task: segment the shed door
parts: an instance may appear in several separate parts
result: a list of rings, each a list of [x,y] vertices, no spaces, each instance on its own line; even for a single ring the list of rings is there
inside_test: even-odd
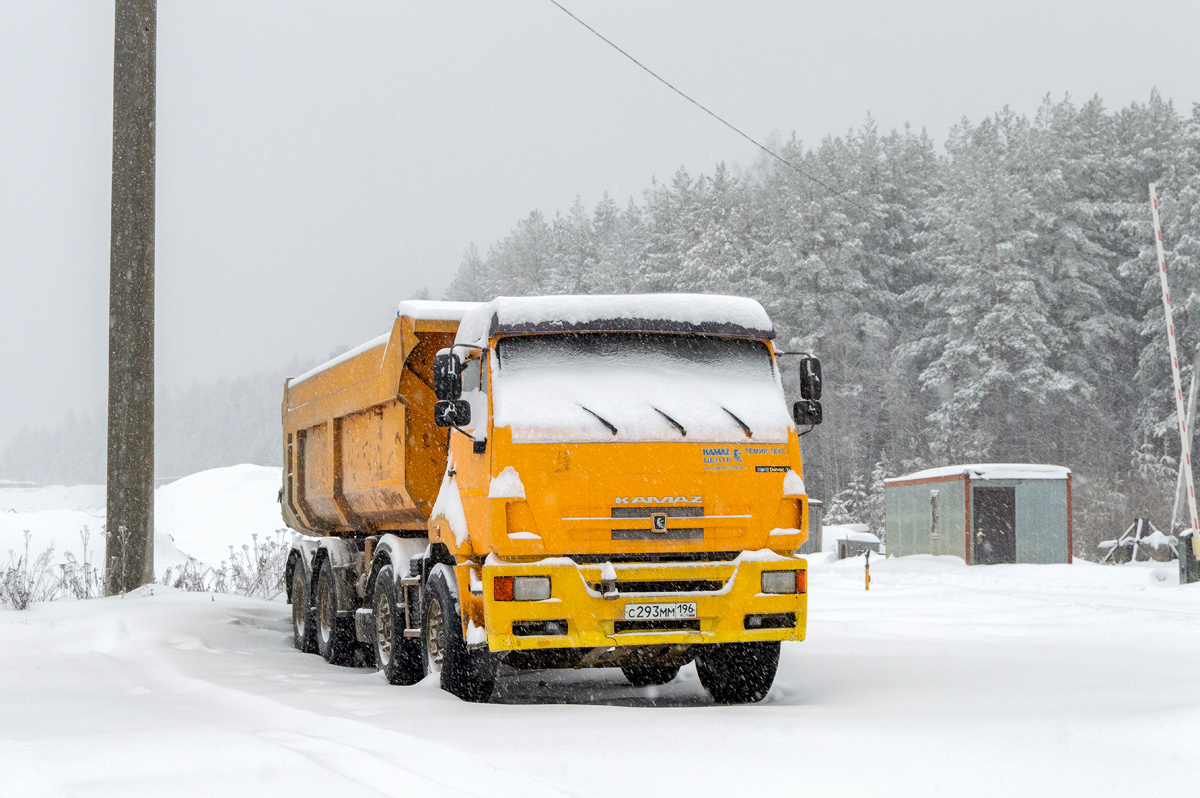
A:
[[[1015,531],[1016,504],[1015,499],[1015,487],[975,487],[972,492],[974,544],[974,561],[979,564],[1015,563],[1016,548]]]

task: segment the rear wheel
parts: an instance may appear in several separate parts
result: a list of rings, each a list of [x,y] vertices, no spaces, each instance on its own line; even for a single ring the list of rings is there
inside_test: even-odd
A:
[[[779,658],[780,642],[763,642],[719,644],[703,646],[696,656],[696,668],[701,683],[716,703],[723,704],[750,703],[759,701],[766,697],[775,677]]]
[[[664,685],[672,681],[679,674],[680,666],[663,667],[659,666],[622,666],[621,670],[628,681],[635,687],[642,687]]]
[[[291,599],[292,605],[292,622],[294,646],[299,650],[305,653],[311,653],[316,651],[314,628],[308,582],[305,575],[305,568],[303,563],[297,562],[294,568],[292,579]]]
[[[347,664],[352,661],[355,647],[355,637],[351,619],[339,617],[331,560],[326,557],[322,562],[318,577],[315,613],[316,641],[319,652],[326,661],[332,664]]]
[[[375,623],[374,646],[375,660],[389,682],[398,685],[411,685],[421,680],[425,674],[425,659],[422,652],[420,638],[405,638],[404,633],[404,605],[397,602],[397,588],[393,568],[386,564],[378,572],[373,590],[374,600],[373,606]]]
[[[494,688],[498,662],[489,652],[468,650],[463,636],[462,626],[451,582],[442,570],[436,568],[426,582],[423,624],[428,670],[440,674],[440,687],[466,701],[482,703],[488,701]]]

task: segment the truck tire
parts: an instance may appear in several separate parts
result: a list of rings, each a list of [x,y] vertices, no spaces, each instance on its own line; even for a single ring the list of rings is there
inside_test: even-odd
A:
[[[466,647],[456,600],[449,581],[441,571],[435,569],[426,582],[422,624],[428,670],[433,673],[440,673],[440,688],[466,701],[485,704],[494,690],[498,661],[487,652],[472,652]]]
[[[373,612],[375,623],[375,631],[373,643],[375,661],[389,682],[394,685],[413,685],[425,677],[425,658],[421,646],[421,638],[404,638],[404,607],[396,601],[397,590],[394,572],[391,565],[385,565],[378,572],[373,590]]]
[[[347,664],[352,661],[356,642],[351,619],[339,618],[332,565],[327,556],[322,561],[318,577],[314,617],[317,648],[322,657],[331,664]]]
[[[664,685],[672,681],[678,674],[681,666],[622,666],[621,670],[627,680],[635,687],[642,687]]]
[[[292,608],[292,625],[294,646],[303,653],[312,653],[316,651],[315,634],[310,593],[308,581],[305,576],[305,568],[303,563],[297,562],[293,571],[291,596]]]
[[[753,703],[765,698],[774,680],[779,660],[780,645],[779,641],[719,644],[702,646],[696,657],[696,669],[702,685],[717,704]]]

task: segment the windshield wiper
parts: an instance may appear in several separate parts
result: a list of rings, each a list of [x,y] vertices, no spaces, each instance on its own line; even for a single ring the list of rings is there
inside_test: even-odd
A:
[[[687,433],[685,428],[678,422],[670,416],[656,407],[651,406],[680,432],[682,436],[686,437]]]
[[[731,411],[723,406],[722,408],[742,429],[748,438],[753,438],[753,433],[749,426],[741,419]]]
[[[612,424],[600,415],[583,405],[578,405],[584,410],[593,416],[603,424],[614,436],[618,434],[618,429]]]

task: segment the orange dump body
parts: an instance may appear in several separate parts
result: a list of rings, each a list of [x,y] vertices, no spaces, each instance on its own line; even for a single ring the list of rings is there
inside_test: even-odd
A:
[[[325,367],[285,383],[282,411],[284,454],[284,482],[281,500],[285,521],[295,530],[311,535],[410,530],[424,532],[441,480],[447,454],[447,432],[433,423],[433,357],[439,349],[451,346],[458,323],[457,318],[417,318],[400,314],[390,332]]]

